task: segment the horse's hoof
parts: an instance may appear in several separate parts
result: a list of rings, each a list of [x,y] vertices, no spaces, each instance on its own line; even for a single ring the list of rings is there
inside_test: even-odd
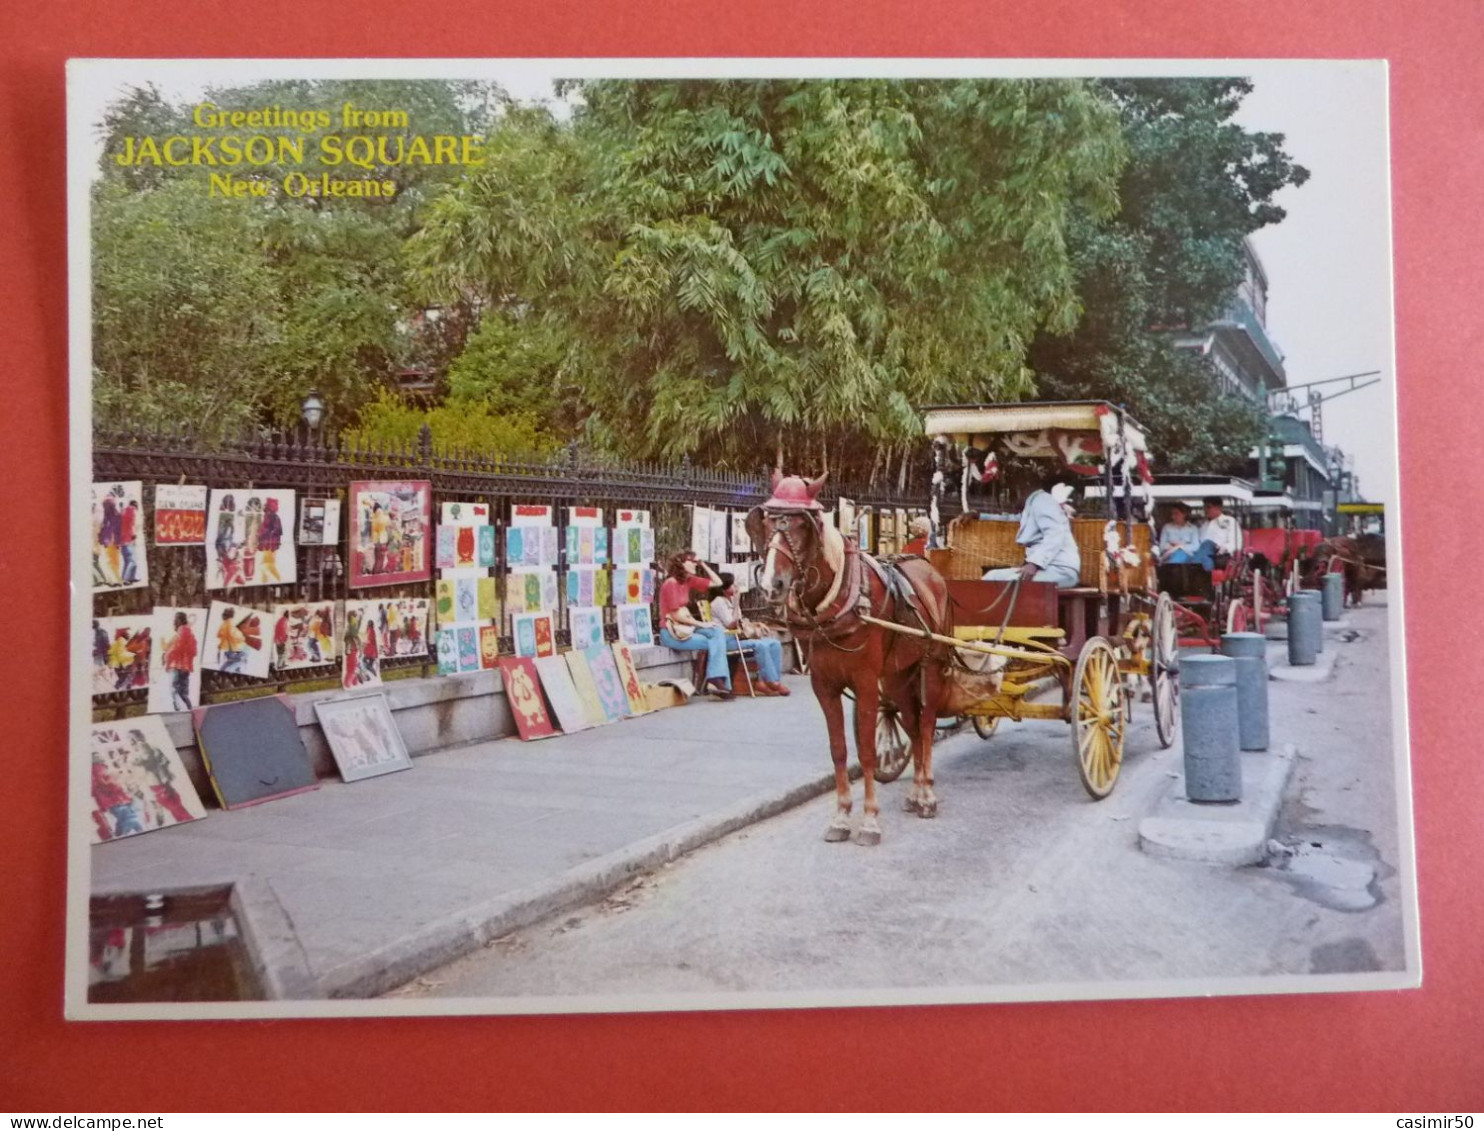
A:
[[[837,825],[833,824],[828,827],[824,837],[825,841],[831,843],[842,842],[851,838],[851,828],[847,825]]]
[[[908,813],[914,813],[918,812],[919,806],[918,799],[914,796],[909,796],[905,799],[904,808]]]
[[[930,802],[920,802],[917,806],[915,811],[920,818],[928,819],[935,818],[938,812],[938,802],[934,800]]]
[[[863,828],[854,833],[854,842],[862,846],[874,847],[880,844],[882,837],[880,829],[867,829]]]

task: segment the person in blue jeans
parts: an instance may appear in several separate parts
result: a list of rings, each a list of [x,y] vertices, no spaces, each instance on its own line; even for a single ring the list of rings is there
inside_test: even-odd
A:
[[[787,696],[791,691],[781,682],[782,670],[782,644],[776,637],[765,635],[741,616],[736,604],[735,577],[723,571],[719,589],[712,589],[711,611],[713,623],[722,626],[728,634],[728,645],[755,656],[760,679],[758,685],[765,694]]]
[[[706,593],[721,579],[692,552],[674,554],[669,561],[667,578],[661,587],[660,598],[661,629],[658,637],[662,645],[682,651],[706,651],[707,657],[705,689],[721,699],[733,698],[727,659],[727,634],[720,626],[703,622],[690,611],[688,604],[692,593]]]

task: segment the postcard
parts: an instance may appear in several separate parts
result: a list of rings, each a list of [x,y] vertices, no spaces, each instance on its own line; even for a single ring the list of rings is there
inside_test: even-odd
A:
[[[1383,990],[1419,985],[1420,952],[1409,777],[1385,63],[1361,61],[528,60],[83,60],[69,67],[73,593],[67,1016],[92,1019],[727,1009]],[[118,945],[185,921],[209,888],[221,921],[167,965]],[[238,773],[244,804],[222,814],[212,772]],[[255,761],[266,721],[280,758]],[[192,714],[214,721],[205,758]]]

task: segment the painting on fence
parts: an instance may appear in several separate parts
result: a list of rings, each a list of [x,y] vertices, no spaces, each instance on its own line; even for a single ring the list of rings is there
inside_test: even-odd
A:
[[[343,642],[342,686],[347,689],[381,685],[382,638],[387,631],[381,615],[380,603],[347,601]]]
[[[152,615],[93,618],[92,623],[92,692],[94,696],[146,688],[149,684],[150,674],[152,631]]]
[[[654,642],[650,607],[646,605],[624,606],[617,611],[620,640],[627,644],[635,646],[651,646]]]
[[[153,715],[92,725],[90,735],[92,813],[92,842],[96,844],[200,819],[207,813],[161,720]]]
[[[206,540],[207,487],[203,485],[161,484],[154,487],[155,545],[203,545]]]
[[[294,545],[295,517],[295,493],[291,490],[215,489],[211,491],[206,530],[207,543],[205,588],[209,590],[294,583],[297,578]]]
[[[568,606],[569,631],[572,647],[583,650],[603,644],[604,640],[603,610],[596,607],[588,607]]]
[[[335,609],[333,601],[273,605],[271,616],[273,627],[272,667],[279,671],[298,669],[333,663],[337,655],[335,644]]]
[[[157,607],[152,613],[150,671],[147,710],[152,713],[190,710],[200,705],[202,642],[205,636],[208,610],[204,608]]]
[[[492,669],[496,667],[499,657],[499,628],[491,625],[482,625],[479,629],[480,664],[483,669]]]
[[[378,655],[382,659],[422,656],[428,655],[427,631],[429,603],[426,598],[397,597],[391,598],[352,600],[345,603],[347,619],[352,612],[357,615],[362,626],[375,626]],[[347,630],[346,637],[348,646],[349,634]]]
[[[94,592],[142,587],[148,585],[148,564],[143,531],[142,492],[140,481],[93,483],[92,488],[91,533],[92,588]]]
[[[358,481],[350,484],[349,547],[349,587],[364,588],[408,582],[428,581],[431,577],[432,485],[427,481]]]
[[[299,539],[301,545],[336,545],[339,539],[340,514],[341,502],[337,499],[307,498],[301,500]]]
[[[268,678],[271,661],[271,636],[265,613],[236,603],[213,601],[209,608],[203,652],[202,668],[229,674],[238,674],[260,679]]]

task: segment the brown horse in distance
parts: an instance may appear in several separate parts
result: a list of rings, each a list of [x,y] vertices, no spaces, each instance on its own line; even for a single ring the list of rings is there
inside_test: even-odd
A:
[[[1361,606],[1365,589],[1384,588],[1386,581],[1386,557],[1384,536],[1367,534],[1356,536],[1336,536],[1316,545],[1305,575],[1305,583],[1314,589],[1320,585],[1324,574],[1338,569],[1344,576],[1345,605]]]
[[[851,838],[852,799],[842,696],[847,689],[854,693],[856,745],[865,785],[864,816],[853,838],[862,845],[876,845],[881,839],[876,779],[878,710],[884,700],[895,708],[911,741],[914,773],[906,808],[922,817],[936,817],[938,802],[933,790],[932,747],[937,705],[945,698],[947,649],[923,635],[900,634],[862,620],[862,614],[924,630],[950,634],[947,586],[925,559],[878,563],[824,521],[816,497],[825,479],[785,478],[775,472],[772,499],[749,515],[749,528],[764,563],[761,586],[774,612],[809,649],[811,686],[825,716],[836,781],[837,811],[824,836],[830,842]]]

